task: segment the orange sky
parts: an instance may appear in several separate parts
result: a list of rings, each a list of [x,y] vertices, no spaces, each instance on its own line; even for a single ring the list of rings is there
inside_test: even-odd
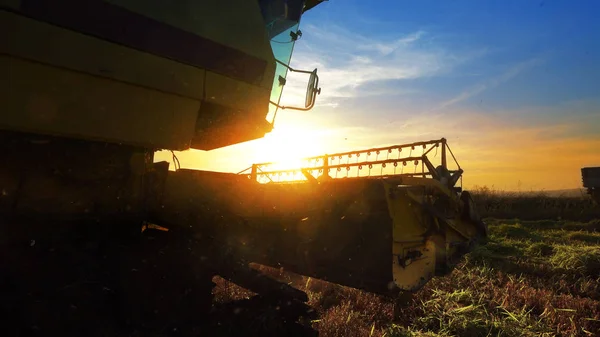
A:
[[[556,5],[541,7],[524,4],[516,7],[496,8],[491,12],[486,4],[444,5],[432,11],[430,5],[373,6],[367,2],[345,3],[333,1],[327,4],[333,10],[313,12],[302,18],[303,38],[296,42],[290,66],[299,69],[318,69],[322,91],[313,110],[305,112],[283,110],[278,113],[274,132],[261,139],[210,152],[190,151],[177,154],[183,167],[230,172],[238,172],[257,162],[282,160],[291,162],[294,158],[435,139],[446,138],[464,171],[464,187],[468,189],[478,185],[508,191],[550,190],[582,188],[581,167],[600,166],[600,110],[598,53],[600,46],[596,28],[599,21],[583,6]],[[289,76],[280,104],[285,105],[302,105],[306,86],[306,76]],[[156,160],[170,160],[170,154],[159,153]],[[561,14],[572,11],[571,19],[565,21]]]
[[[281,160],[289,162],[294,159],[320,154],[421,141],[445,137],[464,171],[464,187],[468,189],[476,185],[493,187],[500,190],[549,190],[577,188],[581,187],[580,168],[586,166],[600,166],[600,137],[580,137],[568,134],[577,125],[523,126],[512,125],[509,121],[464,112],[459,116],[438,115],[413,119],[407,129],[400,132],[361,126],[349,127],[339,127],[335,120],[319,117],[318,108],[310,112],[292,113],[286,112],[278,116],[276,130],[262,139],[208,152],[192,150],[176,153],[182,167],[229,172],[239,172],[254,163]],[[156,154],[156,161],[163,160],[171,161],[171,154],[162,152]]]

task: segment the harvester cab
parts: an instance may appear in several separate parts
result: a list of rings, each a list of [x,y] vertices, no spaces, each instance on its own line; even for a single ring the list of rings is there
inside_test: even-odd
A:
[[[319,92],[317,70],[297,70],[289,67],[295,42],[301,35],[299,28],[302,15],[319,4],[319,0],[283,0],[177,1],[93,0],[73,1],[25,0],[21,1],[1,0],[0,21],[4,32],[1,45],[3,70],[1,98],[9,107],[0,117],[2,129],[129,145],[151,149],[182,150],[192,149],[211,150],[260,138],[272,130],[277,109],[286,108],[311,109]],[[279,104],[289,71],[309,74],[305,107],[284,107]]]

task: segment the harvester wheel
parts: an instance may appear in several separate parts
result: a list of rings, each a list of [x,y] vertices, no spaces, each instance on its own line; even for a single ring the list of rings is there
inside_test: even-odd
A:
[[[488,228],[486,223],[482,219],[477,210],[476,205],[471,195],[468,191],[464,191],[460,194],[460,198],[463,204],[463,208],[461,214],[462,218],[476,225],[482,237],[487,237],[488,233]]]
[[[214,274],[209,267],[203,263],[202,250],[199,243],[189,236],[157,230],[147,229],[137,243],[128,247],[120,264],[120,282],[121,317],[129,328],[145,333],[156,332],[176,332],[178,336],[197,335],[200,329],[209,324],[207,317],[212,307],[212,290],[215,285],[212,281]]]

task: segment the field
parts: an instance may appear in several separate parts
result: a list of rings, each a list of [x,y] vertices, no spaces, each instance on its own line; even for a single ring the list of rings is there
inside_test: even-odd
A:
[[[304,322],[318,331],[320,336],[568,336],[600,336],[600,208],[585,196],[550,196],[538,193],[502,193],[481,187],[475,195],[478,206],[490,228],[488,241],[474,248],[449,276],[432,280],[416,294],[402,311],[399,320],[393,321],[393,305],[389,300],[367,293],[261,266],[264,272],[308,293],[310,306],[318,313],[318,318]],[[252,294],[221,279],[216,279],[215,300],[221,302],[250,297]]]
[[[169,302],[158,302],[151,315],[139,308],[139,302],[147,306],[145,295],[154,291],[155,282],[138,282],[148,276],[119,278],[123,269],[137,276],[147,260],[165,254],[159,249],[166,237],[155,233],[138,253],[122,263],[124,254],[130,254],[123,242],[102,234],[94,223],[71,232],[75,224],[43,227],[32,240],[28,227],[18,226],[0,238],[8,242],[11,234],[18,239],[4,251],[7,262],[0,264],[0,313],[3,336],[44,336],[48,335],[105,336],[184,336],[181,326],[203,333],[190,335],[227,336],[314,336],[315,329],[322,336],[387,336],[600,336],[600,207],[584,195],[548,195],[537,193],[507,193],[480,188],[473,196],[490,229],[488,240],[475,247],[448,276],[433,279],[409,300],[394,321],[394,307],[390,300],[368,293],[293,274],[287,271],[258,266],[262,271],[307,293],[309,310],[301,303],[267,295],[261,297],[215,276],[213,310],[207,315],[195,315],[194,294],[205,294],[184,289],[178,279],[190,268],[184,257],[181,264],[162,264],[152,277],[159,280]],[[128,310],[144,313],[145,320],[160,328],[157,335],[149,335],[130,328]],[[282,319],[311,311],[311,317],[303,317],[298,324],[294,319]],[[201,289],[212,287],[207,276],[206,285],[198,283]],[[209,305],[210,296],[201,296]],[[125,288],[129,295],[121,297]]]

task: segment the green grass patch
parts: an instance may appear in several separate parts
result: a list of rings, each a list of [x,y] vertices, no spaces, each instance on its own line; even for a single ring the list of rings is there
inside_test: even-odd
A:
[[[425,332],[413,330],[411,327],[407,328],[403,326],[394,324],[386,330],[382,336],[383,337],[448,337],[448,334],[442,334],[431,332]]]
[[[600,245],[600,233],[575,232],[574,232],[567,234],[567,238],[570,240],[575,240],[585,242],[590,244],[599,245]]]
[[[515,224],[508,224],[504,223],[496,226],[490,226],[490,235],[493,239],[494,237],[498,238],[526,240],[539,241],[542,237],[532,229],[524,226],[519,223]]]
[[[526,252],[528,256],[537,257],[544,257],[551,256],[554,252],[554,247],[551,245],[547,243],[543,242],[536,242],[527,247]]]
[[[521,256],[523,253],[523,248],[526,247],[526,244],[517,241],[512,244],[506,242],[498,241],[489,241],[485,246],[485,248],[495,255],[506,256]]]
[[[600,275],[600,247],[596,246],[573,246],[561,245],[555,247],[555,252],[550,259],[550,262],[554,267],[577,272],[583,275],[597,276]]]
[[[531,221],[520,221],[519,223],[528,228],[533,229],[539,229],[543,230],[550,229],[557,229],[562,228],[564,227],[566,222],[565,221],[557,220],[535,220]]]

